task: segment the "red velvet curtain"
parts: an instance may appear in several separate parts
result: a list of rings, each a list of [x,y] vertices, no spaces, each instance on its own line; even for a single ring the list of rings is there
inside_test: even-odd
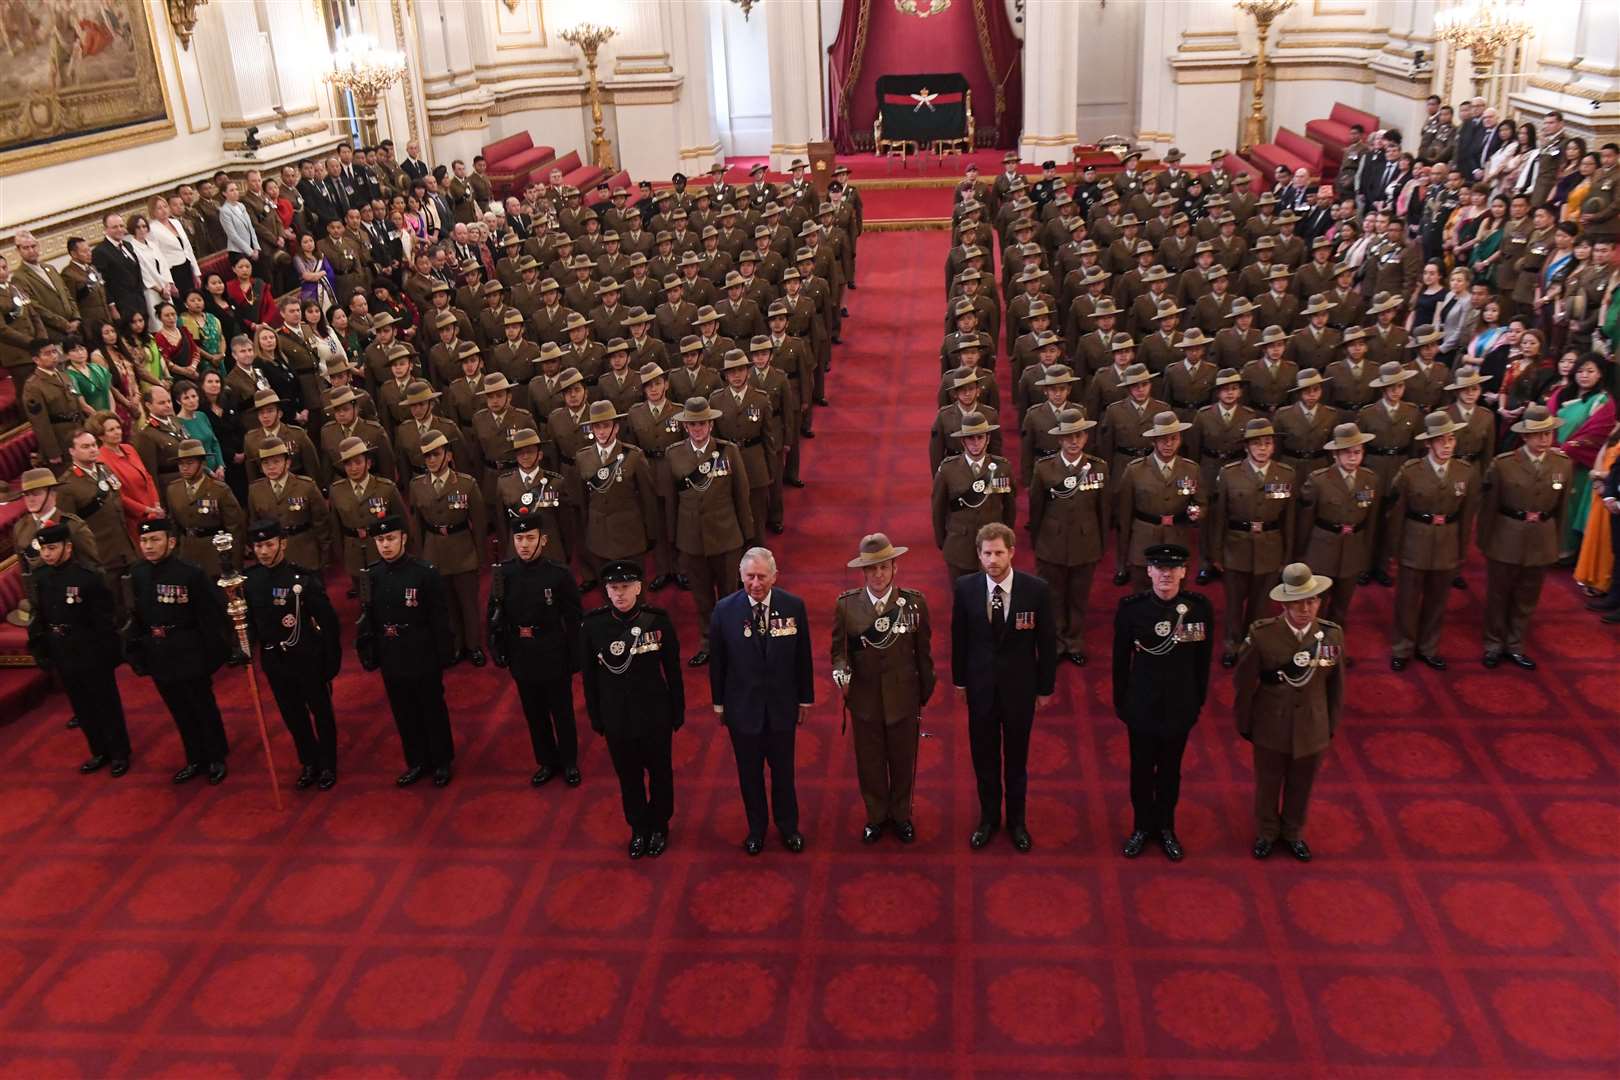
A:
[[[840,153],[872,149],[872,124],[876,113],[875,82],[879,75],[958,71],[971,84],[974,115],[980,146],[1015,147],[1022,125],[1021,43],[1014,34],[1002,0],[845,0],[838,35],[829,50],[830,135]]]

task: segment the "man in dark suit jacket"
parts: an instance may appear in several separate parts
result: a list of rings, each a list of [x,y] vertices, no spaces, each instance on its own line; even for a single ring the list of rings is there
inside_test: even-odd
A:
[[[744,588],[725,597],[714,607],[709,634],[709,672],[715,712],[730,731],[748,823],[745,849],[751,856],[761,853],[769,817],[773,816],[785,846],[795,853],[803,850],[794,778],[795,728],[804,722],[814,699],[810,635],[806,607],[800,598],[774,588],[778,568],[770,550],[756,546],[744,553],[739,567]],[[769,763],[772,783],[768,807],[763,770]]]
[[[1037,699],[1043,702],[1053,696],[1058,655],[1050,592],[1042,578],[1011,570],[1015,536],[1010,527],[994,521],[979,528],[975,545],[983,572],[961,576],[955,583],[952,625],[952,681],[968,702],[971,751],[981,805],[981,820],[969,839],[974,850],[985,846],[999,829],[1004,785],[1008,832],[1018,851],[1027,852],[1032,845],[1025,819],[1028,750]]]
[[[92,250],[92,263],[104,280],[107,298],[117,309],[116,315],[121,322],[135,312],[146,313],[145,292],[140,266],[128,238],[124,217],[113,212],[105,217],[103,223],[105,238]]]
[[[1463,114],[1456,141],[1456,163],[1463,176],[1466,186],[1474,183],[1474,173],[1481,168],[1481,152],[1488,133],[1481,118],[1482,106],[1472,101],[1464,101],[1459,107]]]

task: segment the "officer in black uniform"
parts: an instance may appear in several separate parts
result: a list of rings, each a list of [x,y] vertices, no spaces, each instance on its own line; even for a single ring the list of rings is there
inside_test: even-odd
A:
[[[523,506],[506,513],[514,555],[494,567],[487,611],[487,635],[496,667],[508,668],[517,687],[538,768],[531,778],[531,785],[542,786],[561,770],[569,787],[581,783],[572,681],[582,609],[578,586],[566,566],[542,557],[546,542],[542,509]]]
[[[1212,654],[1210,630],[1214,623],[1213,606],[1204,595],[1182,589],[1190,551],[1178,544],[1158,544],[1145,549],[1150,589],[1121,599],[1114,619],[1113,698],[1116,716],[1127,725],[1130,754],[1130,792],[1134,815],[1133,830],[1122,847],[1126,858],[1136,858],[1150,840],[1156,838],[1171,861],[1180,861],[1185,854],[1174,831],[1174,813],[1179,794],[1181,762],[1188,737],[1206,698]]]
[[[625,816],[632,832],[628,850],[629,858],[656,857],[665,850],[674,801],[671,755],[672,735],[684,722],[685,702],[679,643],[673,623],[664,609],[641,604],[642,574],[634,561],[616,561],[603,567],[601,577],[610,603],[587,614],[583,621],[582,658],[586,707],[592,730],[605,736],[619,782]]]
[[[367,567],[360,581],[361,609],[355,645],[362,667],[368,671],[381,670],[386,693],[401,740],[407,768],[395,781],[401,787],[410,786],[430,771],[435,786],[444,787],[451,781],[454,745],[443,683],[443,669],[451,664],[455,642],[447,631],[449,615],[444,581],[432,564],[406,554],[407,535],[403,519],[394,514],[381,520],[372,532],[380,559]]]
[[[261,662],[279,710],[297,749],[301,770],[295,786],[303,790],[318,782],[319,790],[329,790],[336,782],[336,730],[330,687],[341,666],[340,624],[318,573],[287,561],[285,531],[277,519],[262,519],[249,525],[248,536],[258,564],[247,571],[244,588],[253,634],[261,646]]]
[[[128,772],[131,749],[115,672],[121,657],[114,618],[115,602],[101,575],[75,560],[68,524],[58,521],[44,527],[34,537],[39,564],[33,573],[36,610],[27,630],[28,649],[41,669],[58,673],[92,754],[79,768],[86,775],[111,763],[110,774],[116,778]]]
[[[230,656],[235,639],[218,589],[201,568],[172,554],[177,541],[173,520],[163,517],[142,520],[138,536],[141,559],[129,572],[130,619],[124,630],[125,655],[136,674],[151,676],[178,729],[188,763],[173,776],[175,784],[184,783],[206,769],[209,784],[220,784],[227,776],[228,741],[212,686],[212,676]]]

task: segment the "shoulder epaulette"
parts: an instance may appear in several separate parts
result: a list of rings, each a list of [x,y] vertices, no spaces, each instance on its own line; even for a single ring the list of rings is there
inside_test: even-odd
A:
[[[1126,604],[1138,602],[1154,594],[1149,590],[1145,590],[1128,595],[1123,598],[1122,603]]]
[[[1342,631],[1342,626],[1330,620],[1318,618],[1318,621],[1322,626]]]
[[[840,593],[837,599],[841,600],[858,594],[861,590],[860,588],[851,588]]]
[[[1277,622],[1277,617],[1266,617],[1254,621],[1250,627],[1250,632],[1251,636],[1255,630],[1267,627]]]
[[[1494,460],[1499,461],[1513,456],[1518,451],[1514,450],[1509,450],[1495,455]]]
[[[1568,457],[1567,453],[1559,447],[1550,447],[1549,451],[1561,457]]]
[[[603,605],[592,609],[584,614],[583,618],[592,618],[609,613],[613,610],[611,605]]]

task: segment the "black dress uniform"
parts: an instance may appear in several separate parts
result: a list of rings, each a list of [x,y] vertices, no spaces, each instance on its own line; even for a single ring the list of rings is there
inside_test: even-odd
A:
[[[170,554],[155,562],[143,559],[130,570],[131,618],[124,632],[126,656],[135,674],[151,676],[180,733],[187,763],[174,777],[176,783],[186,782],[206,767],[211,784],[225,779],[228,742],[212,685],[212,677],[229,655],[234,638],[219,591],[198,566]],[[141,522],[140,534],[170,531],[168,519],[157,518]]]
[[[533,559],[525,560],[516,554],[494,567],[487,611],[487,637],[496,667],[508,668],[517,687],[538,768],[530,782],[539,787],[561,771],[570,787],[580,783],[572,675],[582,612],[579,590],[568,568],[545,557],[537,550]],[[538,508],[528,513],[510,512],[507,519],[511,534],[542,529],[543,513]]]
[[[663,609],[638,603],[630,610],[622,613],[610,604],[587,613],[582,624],[582,659],[585,702],[592,730],[605,736],[619,781],[625,817],[631,828],[630,858],[662,853],[674,805],[671,753],[672,735],[684,722],[685,701],[679,642],[673,622]],[[606,585],[640,580],[640,570],[633,562],[623,561],[604,566],[602,579]]]
[[[367,567],[361,579],[361,610],[355,645],[364,670],[381,670],[390,708],[399,732],[407,768],[395,781],[402,787],[413,783],[430,770],[437,786],[449,784],[454,750],[450,721],[444,694],[443,671],[452,658],[453,639],[447,632],[449,615],[444,580],[432,564],[404,553],[392,561],[380,560]],[[405,530],[403,520],[393,516],[380,522],[373,535]]]
[[[304,789],[317,782],[323,791],[336,783],[337,740],[330,684],[341,668],[340,623],[319,574],[282,559],[273,566],[257,565],[247,570],[244,588],[253,636],[261,646],[261,662],[281,716],[296,746],[301,770],[296,786]],[[250,543],[284,536],[279,521],[261,520],[249,527]]]
[[[1179,795],[1181,764],[1186,743],[1206,699],[1212,652],[1213,606],[1203,594],[1182,590],[1166,601],[1150,589],[1121,599],[1114,618],[1113,699],[1116,716],[1127,726],[1130,754],[1130,792],[1134,817],[1133,831],[1123,846],[1126,857],[1136,857],[1150,839],[1158,839],[1173,862],[1182,858],[1182,849],[1175,835],[1174,814]],[[1180,545],[1160,545],[1146,552],[1150,565],[1184,566],[1190,554]]]
[[[81,772],[92,772],[110,762],[113,777],[127,772],[131,749],[115,672],[121,656],[114,621],[115,603],[101,575],[72,558],[59,566],[39,565],[34,572],[36,613],[28,627],[28,649],[41,669],[58,672],[92,756],[81,765]],[[67,526],[58,522],[42,530],[35,538],[44,544],[64,542],[70,538]]]

